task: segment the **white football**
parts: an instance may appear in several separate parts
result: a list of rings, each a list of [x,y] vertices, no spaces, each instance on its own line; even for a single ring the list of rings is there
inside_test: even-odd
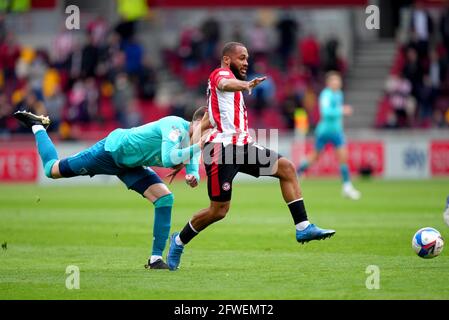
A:
[[[430,227],[426,227],[421,229],[417,231],[413,237],[412,242],[412,247],[415,252],[419,257],[427,259],[433,258],[437,256],[442,252],[444,245],[444,241],[439,231],[435,229]]]

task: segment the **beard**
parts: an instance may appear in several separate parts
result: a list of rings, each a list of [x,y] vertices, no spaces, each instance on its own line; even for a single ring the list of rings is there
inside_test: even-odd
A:
[[[239,80],[241,80],[243,81],[247,79],[246,73],[245,75],[240,74],[239,70],[238,69],[235,64],[231,63],[230,66],[230,68],[235,77]]]

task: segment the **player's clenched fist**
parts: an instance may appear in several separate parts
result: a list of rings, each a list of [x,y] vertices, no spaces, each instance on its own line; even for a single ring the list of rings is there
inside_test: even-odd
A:
[[[198,186],[198,182],[196,178],[194,177],[196,176],[190,175],[189,174],[185,176],[185,180],[188,185],[193,188],[197,186]]]

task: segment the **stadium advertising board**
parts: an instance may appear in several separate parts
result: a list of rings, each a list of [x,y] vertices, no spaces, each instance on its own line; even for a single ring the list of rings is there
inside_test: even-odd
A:
[[[429,161],[429,143],[426,141],[389,141],[386,145],[386,163],[385,177],[390,178],[430,178]]]
[[[374,176],[397,179],[424,179],[436,176],[449,176],[449,140],[428,140],[411,141],[386,139],[384,140],[348,141],[348,162],[351,173],[357,175],[365,168],[369,168]],[[92,182],[102,184],[119,183],[114,177],[100,176],[92,178],[88,177],[79,177],[68,180],[64,179],[53,181],[45,177],[39,158],[34,145],[18,146],[3,144],[0,148],[0,182],[4,183],[17,182],[30,182],[67,184]],[[318,177],[335,177],[339,175],[339,167],[335,152],[330,147],[326,147],[323,154],[315,165],[309,168],[307,175]],[[299,142],[287,143],[292,148],[280,150],[282,154],[292,159],[297,166],[304,157],[304,153],[308,154],[313,149],[313,141],[307,141],[304,149],[304,144]],[[60,157],[64,157],[78,152],[87,146],[86,144],[57,144]],[[163,179],[171,170],[166,168],[153,168]],[[204,166],[200,165],[200,174],[204,182],[205,177]],[[180,173],[175,179],[183,179],[184,175]],[[241,177],[246,181],[246,174]],[[253,180],[249,175],[247,180]]]
[[[445,175],[449,175],[449,141],[431,141],[430,152],[430,162],[431,174],[434,176]]]
[[[0,148],[0,182],[36,182],[38,175],[38,168],[39,164],[37,152],[34,148]]]
[[[361,168],[370,167],[374,175],[383,175],[384,171],[384,145],[382,141],[356,141],[348,143],[348,160],[349,168],[352,173],[358,173]],[[339,167],[337,157],[335,153],[331,147],[327,146],[325,149],[323,154],[315,165],[310,167],[307,174],[311,176],[318,176],[322,177],[339,175]],[[304,146],[300,143],[295,143],[292,147],[292,157],[297,165],[304,157]],[[305,150],[307,155],[313,148],[313,142],[307,142]]]

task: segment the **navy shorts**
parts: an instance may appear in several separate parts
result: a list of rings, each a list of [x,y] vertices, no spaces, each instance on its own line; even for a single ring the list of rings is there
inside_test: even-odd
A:
[[[159,176],[150,168],[142,166],[130,168],[117,165],[114,160],[110,152],[106,151],[104,147],[105,143],[105,138],[87,149],[70,157],[63,159],[59,162],[59,170],[62,176],[67,178],[77,176],[88,176],[92,177],[96,175],[116,175],[127,187],[143,195],[148,187],[156,183],[163,183]]]

